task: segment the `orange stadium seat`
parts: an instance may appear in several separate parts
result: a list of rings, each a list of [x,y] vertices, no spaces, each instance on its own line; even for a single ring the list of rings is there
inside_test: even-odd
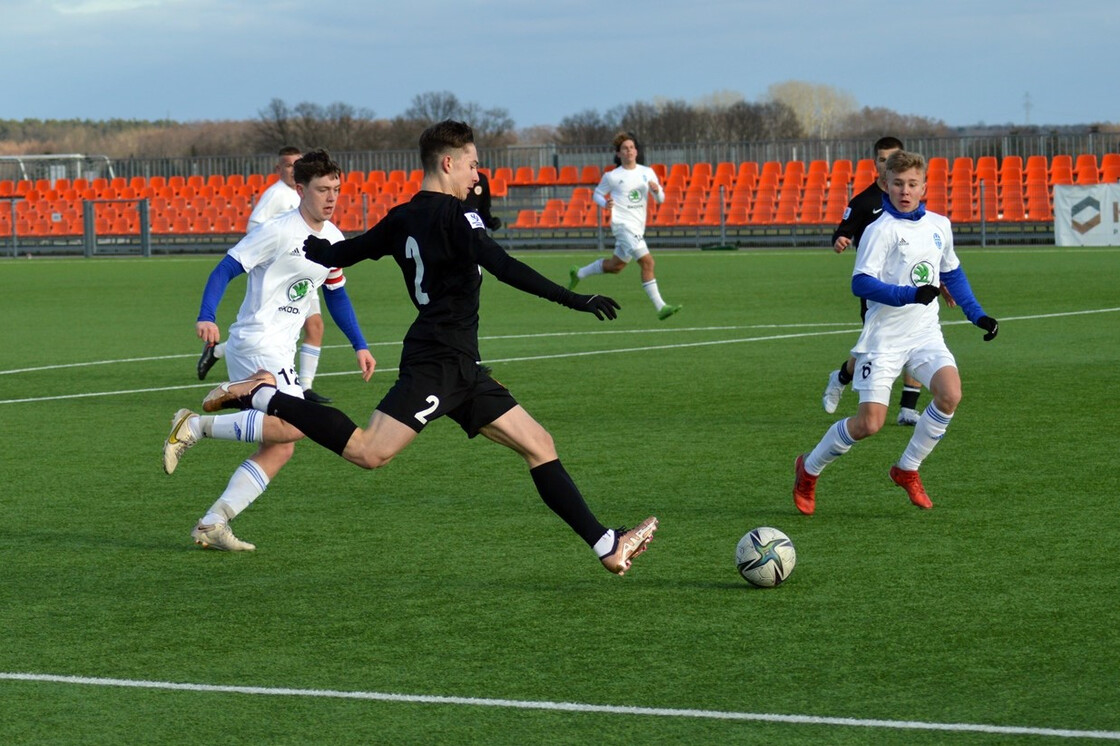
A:
[[[1054,156],[1051,162],[1049,176],[1050,184],[1053,185],[1057,184],[1068,185],[1073,183],[1073,161],[1071,156],[1062,154]]]
[[[537,225],[537,215],[534,210],[524,209],[519,211],[516,219],[510,227],[513,228],[524,228],[522,229],[535,228]]]
[[[573,165],[565,165],[560,168],[556,181],[558,185],[569,186],[574,186],[580,183],[579,169]]]
[[[553,166],[548,165],[541,166],[536,175],[535,183],[539,186],[551,186],[555,185],[558,179],[558,174],[557,169]]]
[[[580,183],[587,185],[597,185],[601,179],[602,173],[598,166],[592,165],[584,165],[580,172]]]
[[[535,181],[535,176],[533,168],[529,166],[522,166],[517,168],[510,183],[511,186],[532,186]]]

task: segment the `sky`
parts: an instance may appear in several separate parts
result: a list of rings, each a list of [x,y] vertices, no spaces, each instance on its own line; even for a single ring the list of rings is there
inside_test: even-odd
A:
[[[518,128],[558,124],[567,115],[668,98],[693,103],[730,94],[751,102],[764,102],[770,85],[792,80],[827,85],[852,96],[857,106],[882,107],[959,126],[978,124],[1062,125],[1120,121],[1120,77],[1116,69],[1120,3],[1113,0],[1068,3],[1051,0],[941,0],[935,3],[886,3],[881,0],[693,0],[686,2],[609,3],[580,0],[330,0],[314,3],[289,0],[0,0],[0,119],[248,120],[257,118],[274,98],[292,105],[344,103],[386,119],[402,114],[420,92],[451,91],[462,101],[507,110]]]

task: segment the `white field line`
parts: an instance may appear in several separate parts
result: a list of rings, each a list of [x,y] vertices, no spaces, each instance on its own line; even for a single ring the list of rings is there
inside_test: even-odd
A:
[[[568,352],[544,355],[486,359],[485,363],[506,363],[666,350],[847,334],[858,331],[859,325],[845,324],[843,329],[744,337],[731,339],[619,348],[592,351]],[[118,396],[191,389],[212,388],[213,384],[202,383],[176,386],[80,393],[1,400],[0,405],[110,396]],[[1008,322],[1120,312],[1120,307],[1001,318],[1001,325]],[[638,334],[651,333],[656,330],[627,330],[623,331],[574,332],[486,337],[483,340],[559,336],[587,336],[591,334]],[[4,371],[0,374],[36,371],[58,368],[177,358],[195,356],[191,354],[148,358],[136,358],[88,363],[72,363],[40,368]],[[753,329],[820,328],[821,324],[799,324],[795,325],[755,325],[739,327],[699,327],[681,331],[712,331]],[[330,373],[319,373],[318,377],[357,375],[356,370]],[[943,326],[970,324],[965,320],[942,322]],[[377,372],[395,372],[398,368],[378,366]],[[399,344],[383,342],[371,346]]]
[[[692,709],[589,704],[582,703],[429,695],[416,695],[376,692],[219,685],[8,672],[0,672],[0,680],[91,686],[248,695],[360,700],[412,704],[482,707],[655,717],[765,722],[801,725],[817,725],[879,729],[982,733],[989,734],[1092,739],[1120,741],[1120,732],[980,724],[871,719]]]

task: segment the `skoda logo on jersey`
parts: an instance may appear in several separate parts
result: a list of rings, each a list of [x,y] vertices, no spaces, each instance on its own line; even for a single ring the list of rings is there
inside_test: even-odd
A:
[[[313,281],[308,278],[302,278],[289,285],[287,292],[288,301],[298,301],[306,296],[313,287]]]
[[[933,265],[929,262],[923,261],[914,266],[911,272],[911,280],[915,286],[919,286],[928,285],[933,283],[934,271]]]
[[[628,194],[628,198],[631,203],[637,203],[641,201],[642,197],[641,192],[637,189],[632,189]]]

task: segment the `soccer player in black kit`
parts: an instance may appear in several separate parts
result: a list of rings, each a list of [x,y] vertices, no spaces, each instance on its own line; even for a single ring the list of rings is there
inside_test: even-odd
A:
[[[507,390],[478,365],[479,294],[483,268],[506,284],[575,310],[591,313],[600,319],[615,319],[618,303],[607,296],[574,294],[507,254],[486,232],[481,216],[463,207],[462,200],[477,181],[477,154],[470,126],[450,119],[431,126],[419,138],[424,175],[421,191],[407,203],[395,207],[367,233],[335,244],[314,240],[305,242],[306,258],[329,267],[348,267],[363,259],[390,257],[401,267],[405,288],[419,313],[405,336],[397,381],[377,406],[366,429],[360,428],[341,411],[277,392],[272,375],[264,370],[244,381],[223,383],[206,397],[212,408],[253,408],[284,419],[313,440],[362,468],[373,469],[384,465],[411,442],[428,422],[446,414],[471,437],[481,434],[523,456],[540,498],[596,552],[605,568],[621,576],[629,569],[632,559],[645,550],[658,526],[657,518],[649,517],[633,529],[608,529],[596,519],[560,461],[551,435],[522,408]]]
[[[878,178],[850,200],[840,223],[832,235],[834,252],[841,253],[853,245],[858,246],[865,229],[881,215],[883,210],[883,199],[886,189],[882,182],[886,160],[893,153],[903,149],[903,143],[895,137],[887,136],[876,141],[873,149]],[[831,373],[822,398],[823,407],[828,414],[835,412],[845,387],[852,380],[855,357],[850,357],[841,367]],[[900,399],[900,409],[897,421],[899,425],[914,426],[918,420],[917,404],[922,384],[904,374],[904,384]],[[861,300],[861,319],[867,311],[866,300]],[[947,301],[951,302],[951,296],[947,296]]]

